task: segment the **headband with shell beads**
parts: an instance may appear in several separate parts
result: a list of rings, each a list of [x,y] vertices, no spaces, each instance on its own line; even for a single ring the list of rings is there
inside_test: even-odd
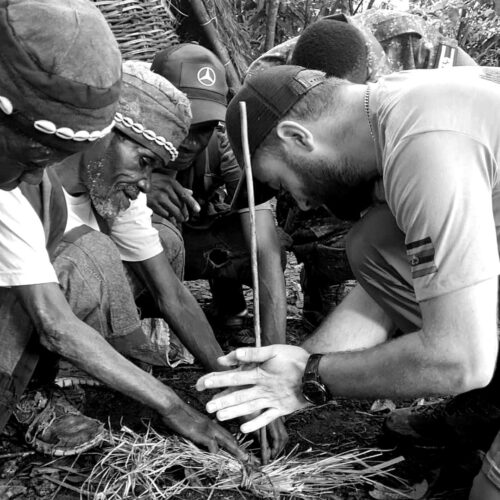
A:
[[[157,145],[162,146],[166,149],[170,156],[172,161],[176,160],[178,156],[178,152],[171,142],[167,141],[165,137],[157,135],[154,131],[147,129],[141,124],[133,121],[133,119],[129,117],[123,116],[123,114],[118,111],[115,115],[115,119],[116,123],[120,123],[129,128],[133,131],[138,134],[142,134],[147,140],[155,142]]]
[[[61,139],[79,142],[87,141],[92,142],[105,136],[111,132],[116,122],[113,120],[110,125],[99,131],[88,132],[87,130],[74,131],[70,128],[66,127],[62,127],[58,128],[54,123],[48,120],[38,120],[33,123],[35,129],[43,133],[56,136]],[[0,110],[7,115],[11,115],[14,110],[12,102],[6,96],[0,96]]]

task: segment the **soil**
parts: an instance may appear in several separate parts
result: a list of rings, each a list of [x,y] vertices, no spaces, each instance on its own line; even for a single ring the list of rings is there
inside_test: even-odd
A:
[[[396,466],[395,474],[405,479],[410,485],[420,484],[425,494],[416,495],[412,498],[466,500],[471,481],[479,465],[479,459],[475,452],[456,449],[390,449],[383,438],[382,425],[386,411],[372,411],[372,401],[336,400],[318,408],[303,411],[289,417],[286,421],[289,438],[286,452],[298,445],[300,450],[310,449],[335,453],[358,448],[386,448],[384,459],[403,455],[406,459]],[[75,500],[80,498],[79,487],[96,459],[100,450],[78,457],[69,457],[56,460],[32,452],[11,427],[0,436],[0,500],[15,498],[26,500],[44,499],[57,500]],[[102,388],[86,388],[85,414],[109,423],[116,431],[124,424],[140,433],[145,421],[150,420],[155,425],[154,412],[115,392]],[[297,344],[311,332],[303,321],[301,313],[302,301],[299,282],[299,267],[291,256],[286,272],[288,304],[288,342]],[[210,395],[196,392],[193,386],[203,371],[200,365],[183,366],[170,370],[156,370],[155,374],[179,393],[183,399],[202,411]],[[331,498],[343,500],[361,500],[373,498],[369,493],[373,488],[369,485],[359,488],[340,488]],[[210,303],[210,295],[206,283],[199,281],[189,283],[190,288],[204,308]],[[247,493],[238,491],[233,494],[215,492],[210,498],[217,499],[252,499],[257,498]],[[227,340],[225,331],[217,330],[222,345]],[[190,499],[205,498],[197,494],[189,494],[179,498]],[[411,401],[394,401],[397,407],[410,405]],[[251,292],[248,291],[248,302],[251,303]]]

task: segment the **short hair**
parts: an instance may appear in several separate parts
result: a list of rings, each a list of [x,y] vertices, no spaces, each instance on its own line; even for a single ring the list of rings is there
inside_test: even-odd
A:
[[[329,76],[348,79],[360,83],[365,83],[367,72],[367,46],[362,34],[359,30],[346,22],[330,19],[323,19],[307,27],[299,37],[292,55],[292,64],[312,69],[317,69],[325,72]]]

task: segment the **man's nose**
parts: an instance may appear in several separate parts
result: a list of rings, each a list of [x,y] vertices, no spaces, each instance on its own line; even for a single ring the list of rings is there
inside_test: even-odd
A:
[[[146,193],[150,192],[151,190],[151,183],[150,179],[144,179],[139,181],[138,181],[137,185],[140,191]]]

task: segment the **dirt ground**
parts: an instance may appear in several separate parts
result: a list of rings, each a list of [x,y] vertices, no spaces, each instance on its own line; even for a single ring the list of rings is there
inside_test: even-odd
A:
[[[395,474],[405,479],[412,485],[420,484],[426,495],[415,493],[414,498],[466,500],[470,482],[478,467],[478,457],[474,452],[455,449],[440,450],[418,449],[390,449],[383,438],[382,425],[385,413],[371,410],[373,401],[336,400],[320,408],[304,411],[289,417],[286,422],[290,438],[286,450],[291,450],[297,443],[302,451],[309,448],[336,453],[361,447],[388,449],[385,459],[403,455],[406,459],[396,466]],[[80,498],[78,490],[96,459],[98,452],[78,457],[72,457],[56,460],[33,453],[9,427],[0,438],[0,500],[16,498],[26,500],[44,499],[57,500],[75,500]],[[144,428],[144,421],[150,420],[155,425],[155,414],[131,400],[104,388],[86,388],[85,413],[109,423],[116,431],[123,424],[139,432]],[[202,411],[209,395],[196,392],[193,386],[204,370],[198,365],[189,365],[170,370],[157,370],[156,375],[172,387],[190,404]],[[301,295],[298,275],[300,266],[291,258],[286,270],[288,305],[288,342],[297,344],[310,332],[301,319]],[[331,498],[343,500],[361,500],[375,498],[370,494],[371,486],[359,488],[341,488]],[[210,301],[210,294],[204,282],[192,282],[189,286],[204,308]],[[212,499],[255,499],[252,495],[236,491],[233,495],[226,493],[214,493]],[[395,401],[396,406],[406,406],[412,402]],[[180,498],[191,499],[204,497],[191,494]],[[224,332],[219,331],[220,341],[224,343]],[[252,294],[248,291],[249,300]]]

